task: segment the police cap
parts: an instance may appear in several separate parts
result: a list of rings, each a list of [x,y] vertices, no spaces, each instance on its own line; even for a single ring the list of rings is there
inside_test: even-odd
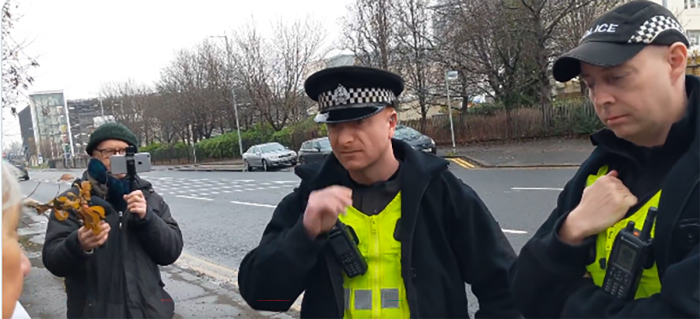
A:
[[[359,120],[370,117],[378,113],[388,106],[397,107],[398,97],[404,90],[404,81],[400,76],[385,70],[367,67],[353,66],[343,66],[324,69],[313,74],[305,81],[304,87],[307,95],[319,104],[319,113],[314,120],[319,123],[339,123]]]

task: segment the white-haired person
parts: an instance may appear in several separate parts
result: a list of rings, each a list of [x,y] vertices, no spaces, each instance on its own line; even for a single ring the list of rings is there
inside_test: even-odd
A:
[[[11,164],[6,161],[2,161],[2,198],[3,202],[2,209],[2,304],[2,313],[3,319],[10,318],[30,318],[21,306],[18,301],[23,289],[23,282],[31,267],[27,258],[20,246],[17,229],[20,218],[22,197],[19,184],[17,180],[16,168]]]

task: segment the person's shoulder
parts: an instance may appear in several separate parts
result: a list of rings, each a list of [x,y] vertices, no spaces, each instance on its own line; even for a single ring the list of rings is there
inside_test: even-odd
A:
[[[443,170],[437,174],[431,183],[432,185],[427,188],[437,191],[439,190],[451,196],[456,199],[464,199],[477,198],[478,196],[472,187],[457,176],[450,170]],[[440,183],[438,185],[434,183]]]

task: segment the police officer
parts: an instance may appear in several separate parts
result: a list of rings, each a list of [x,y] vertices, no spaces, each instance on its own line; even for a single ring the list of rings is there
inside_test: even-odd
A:
[[[577,47],[554,62],[553,73],[556,81],[565,82],[577,76],[587,84],[597,115],[607,127],[591,136],[595,149],[559,195],[557,206],[549,218],[523,248],[510,273],[513,294],[520,309],[526,317],[637,318],[698,318],[700,309],[698,290],[699,277],[698,218],[700,214],[699,186],[700,146],[699,129],[700,79],[686,74],[689,41],[676,17],[664,7],[649,1],[632,1],[615,8],[599,17]],[[637,267],[635,271],[643,271],[641,281],[632,301],[626,301],[606,292],[601,287],[611,260],[611,251],[618,234],[630,221],[634,221],[637,229],[642,229],[650,207],[658,207],[658,213],[654,224],[651,268]]]
[[[280,202],[264,232],[259,246],[247,254],[240,266],[239,281],[241,294],[250,306],[257,310],[287,311],[304,290],[301,318],[468,318],[465,282],[471,284],[481,306],[476,317],[514,318],[520,316],[512,301],[507,282],[507,270],[515,258],[514,252],[495,220],[475,192],[450,173],[446,160],[413,149],[406,143],[392,139],[397,122],[397,98],[404,89],[403,80],[395,74],[379,69],[350,66],[325,69],[310,76],[305,83],[306,94],[319,104],[320,113],[316,118],[317,122],[326,124],[333,152],[323,163],[298,166],[295,171],[302,181],[299,187]],[[367,273],[349,279],[329,244],[327,235],[338,219],[350,228],[357,238],[357,247],[368,265]]]

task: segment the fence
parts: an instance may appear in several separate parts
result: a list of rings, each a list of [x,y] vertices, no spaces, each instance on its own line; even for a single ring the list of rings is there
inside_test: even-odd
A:
[[[453,112],[453,120],[455,139],[456,144],[463,144],[488,141],[527,138],[573,135],[590,133],[602,127],[602,123],[597,119],[593,106],[585,100],[570,100],[555,104],[548,119],[544,117],[541,108],[524,107],[508,110],[503,108],[493,107],[486,110],[473,109],[466,113]],[[442,115],[425,121],[422,128],[420,120],[403,121],[403,124],[420,131],[434,139],[437,144],[451,144],[451,136],[449,119],[448,115]]]

